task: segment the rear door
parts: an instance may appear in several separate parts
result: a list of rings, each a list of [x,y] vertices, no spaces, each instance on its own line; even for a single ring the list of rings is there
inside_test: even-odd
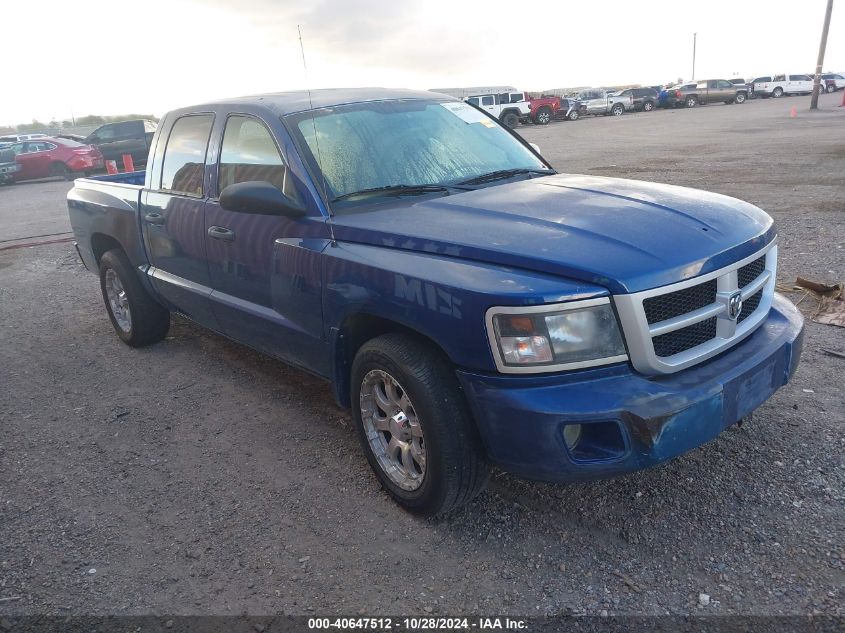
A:
[[[255,348],[315,370],[323,370],[314,365],[315,347],[322,339],[321,283],[320,252],[328,243],[328,231],[321,216],[296,218],[279,215],[228,211],[219,205],[219,194],[229,185],[257,181],[273,184],[289,198],[306,206],[307,192],[297,181],[288,159],[275,137],[270,123],[257,115],[235,112],[226,117],[216,174],[216,193],[211,196],[207,206],[205,240],[213,292],[211,298],[214,312],[223,333]],[[279,124],[274,122],[279,136],[283,133]]]
[[[813,89],[813,80],[809,75],[803,74],[797,75],[789,75],[789,92],[793,94],[810,93]]]
[[[214,117],[212,113],[201,112],[178,115],[157,141],[163,148],[163,154],[157,160],[150,177],[150,188],[142,193],[141,217],[147,249],[153,268],[150,273],[157,290],[179,311],[207,327],[218,329],[208,300],[211,290],[205,250],[206,159]]]

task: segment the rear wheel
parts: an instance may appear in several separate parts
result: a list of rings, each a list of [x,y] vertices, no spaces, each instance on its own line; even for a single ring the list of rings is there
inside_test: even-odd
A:
[[[424,516],[437,516],[469,502],[482,490],[489,473],[489,465],[453,369],[443,357],[423,341],[403,334],[386,334],[365,343],[357,353],[352,367],[353,415],[361,444],[371,467],[386,490],[406,510]]]
[[[738,104],[742,104],[746,101],[747,95],[746,97],[746,93],[740,92],[738,92],[735,97],[734,101]]]
[[[552,113],[551,108],[547,106],[542,106],[538,111],[535,118],[535,123],[542,125],[546,125],[550,122],[552,117]]]
[[[568,118],[570,121],[574,121],[578,119],[580,115],[577,109],[574,109],[569,113]]]
[[[649,100],[644,101],[644,102],[642,107],[644,112],[649,112],[655,109],[655,103]]]
[[[611,114],[614,116],[620,116],[624,114],[624,106],[621,104],[614,104],[611,110]]]
[[[825,88],[825,92],[827,93],[831,93],[835,92],[836,88],[834,84],[828,84]]]
[[[504,125],[510,128],[515,128],[519,122],[519,118],[516,113],[512,112],[507,112],[502,116],[501,120]]]
[[[50,175],[52,176],[61,177],[67,180],[71,180],[73,177],[73,172],[69,169],[65,163],[59,162],[54,162],[50,167]]]
[[[170,321],[170,313],[154,299],[144,288],[123,251],[116,249],[107,252],[101,257],[99,269],[102,295],[111,321],[117,334],[124,343],[133,347],[142,347],[162,340],[168,332]]]
[[[783,96],[784,94],[783,88],[779,87],[777,87],[773,90],[772,95],[775,98],[779,98]]]

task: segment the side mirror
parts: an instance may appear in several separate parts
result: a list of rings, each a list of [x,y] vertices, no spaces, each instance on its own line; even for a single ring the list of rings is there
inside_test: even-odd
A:
[[[541,153],[540,148],[537,144],[533,143],[529,143],[529,145],[533,148],[535,152],[539,154]]]
[[[221,207],[228,211],[264,215],[277,215],[295,218],[305,216],[305,207],[300,203],[291,199],[271,183],[264,181],[247,181],[230,185],[224,188],[220,195],[219,200]]]

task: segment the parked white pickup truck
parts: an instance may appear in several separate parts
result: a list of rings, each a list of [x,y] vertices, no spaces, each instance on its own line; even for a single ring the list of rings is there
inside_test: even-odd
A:
[[[463,100],[481,108],[510,128],[514,127],[521,121],[529,121],[531,106],[524,92],[508,92],[510,93],[474,95]]]
[[[609,93],[600,89],[582,90],[577,97],[585,108],[584,114],[597,115],[610,115],[619,116],[634,109],[633,95],[629,94],[624,96]]]
[[[812,93],[813,89],[813,78],[806,74],[781,74],[777,75],[760,77],[754,79],[753,88],[755,95],[763,97],[773,97],[778,98],[785,95],[808,94]]]

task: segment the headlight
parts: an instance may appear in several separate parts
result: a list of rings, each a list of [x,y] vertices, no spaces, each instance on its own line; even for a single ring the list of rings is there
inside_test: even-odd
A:
[[[498,369],[504,373],[537,373],[579,368],[625,361],[627,356],[615,314],[607,297],[589,300],[539,306],[490,308],[487,313],[488,334]]]

